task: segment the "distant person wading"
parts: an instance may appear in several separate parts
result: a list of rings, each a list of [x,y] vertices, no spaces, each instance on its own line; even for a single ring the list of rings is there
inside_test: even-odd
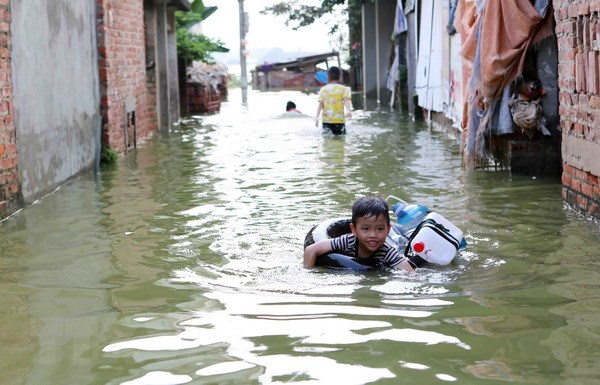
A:
[[[317,112],[315,118],[315,123],[317,128],[321,117],[324,132],[328,131],[336,135],[345,134],[346,130],[345,124],[347,118],[351,118],[350,93],[349,88],[339,83],[341,76],[341,71],[339,67],[333,66],[328,71],[328,84],[322,87],[319,93],[318,102],[319,102]]]
[[[301,111],[297,110],[297,108],[296,104],[292,101],[288,101],[286,105],[286,112],[301,113]]]

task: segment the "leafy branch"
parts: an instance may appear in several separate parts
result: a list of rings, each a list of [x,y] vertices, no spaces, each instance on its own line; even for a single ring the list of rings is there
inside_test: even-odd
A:
[[[177,53],[180,57],[187,61],[200,61],[208,63],[215,62],[212,57],[212,53],[217,52],[227,52],[229,51],[220,40],[216,40],[209,38],[204,35],[190,32],[190,28],[206,19],[216,11],[218,7],[205,7],[202,0],[194,0],[191,4],[191,11],[185,12],[178,11],[175,13],[176,19]]]
[[[352,49],[349,47],[356,45],[360,38],[362,26],[361,15],[361,8],[364,3],[369,2],[376,2],[380,0],[322,0],[321,6],[315,6],[303,5],[297,0],[285,0],[265,8],[261,12],[261,14],[278,16],[282,16],[286,18],[285,25],[295,30],[312,24],[323,18],[328,17],[332,20],[324,22],[330,26],[329,34],[333,39],[333,43],[342,54],[347,57],[347,60],[350,65],[360,62],[360,50],[356,49]]]
[[[286,17],[285,24],[295,30],[312,24],[326,15],[331,15],[338,9],[345,5],[344,18],[331,25],[330,35],[336,33],[341,27],[349,24],[352,29],[352,26],[360,25],[360,19],[353,15],[356,12],[348,12],[349,9],[357,9],[366,1],[378,1],[376,0],[323,0],[320,6],[312,6],[300,4],[298,0],[289,0],[280,2],[262,10],[261,14],[269,14]]]

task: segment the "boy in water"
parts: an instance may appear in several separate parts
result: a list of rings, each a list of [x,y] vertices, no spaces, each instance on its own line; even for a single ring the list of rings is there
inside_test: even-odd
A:
[[[286,112],[290,112],[301,113],[297,108],[296,104],[292,101],[288,101],[286,105]]]
[[[317,256],[332,251],[338,251],[359,258],[372,258],[377,259],[385,266],[404,269],[410,272],[414,272],[413,268],[405,257],[395,248],[385,242],[391,228],[388,205],[382,198],[374,196],[365,196],[356,200],[352,207],[351,233],[335,238],[322,240],[306,247],[304,251],[304,266],[309,267],[314,266]]]
[[[319,93],[318,101],[319,103],[315,119],[316,126],[318,127],[320,116],[322,119],[322,128],[331,132],[336,135],[345,134],[345,118],[351,118],[350,93],[347,87],[339,84],[341,76],[341,71],[339,67],[333,66],[328,69],[328,84],[322,87]]]

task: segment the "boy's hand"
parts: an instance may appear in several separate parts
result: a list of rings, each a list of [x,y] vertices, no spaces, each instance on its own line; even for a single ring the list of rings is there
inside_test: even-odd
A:
[[[351,111],[347,111],[349,112],[346,112],[345,116],[348,118],[352,118],[352,115]]]
[[[304,267],[311,267],[315,265],[317,256],[332,251],[331,244],[331,239],[324,239],[308,246],[304,250]]]
[[[313,267],[315,264],[317,255],[316,254],[310,247],[306,247],[308,248],[304,250],[304,254],[303,261],[305,267]]]

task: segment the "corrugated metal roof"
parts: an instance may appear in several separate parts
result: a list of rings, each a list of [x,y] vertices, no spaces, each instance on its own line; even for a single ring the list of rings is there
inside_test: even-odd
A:
[[[291,61],[283,62],[272,63],[268,63],[269,70],[277,70],[285,68],[291,70],[311,65],[316,65],[323,62],[327,61],[330,57],[336,57],[340,54],[335,51],[327,53],[301,57]],[[256,70],[259,71],[263,68],[264,64],[256,65]]]

